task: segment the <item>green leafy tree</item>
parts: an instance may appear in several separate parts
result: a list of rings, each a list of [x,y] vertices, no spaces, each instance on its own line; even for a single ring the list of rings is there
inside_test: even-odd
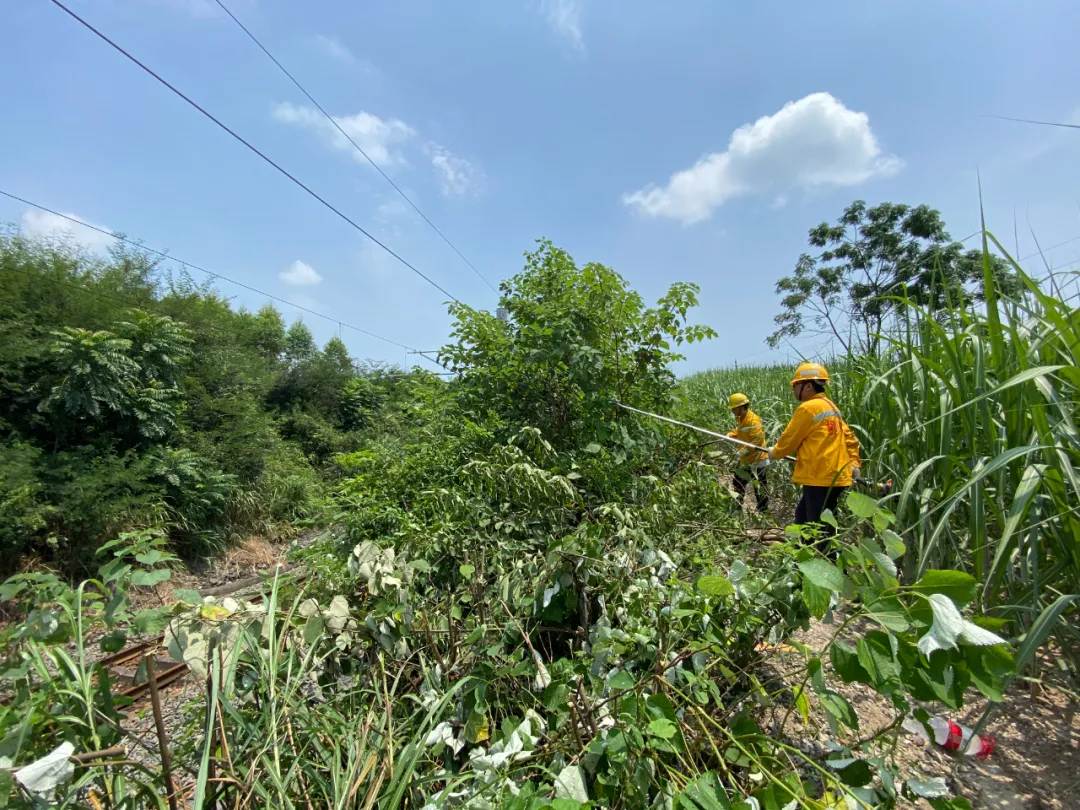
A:
[[[939,313],[984,301],[982,251],[965,249],[948,234],[940,212],[926,205],[914,206],[886,202],[870,208],[861,199],[848,206],[834,226],[824,222],[809,231],[809,245],[822,251],[815,257],[805,253],[799,257],[793,274],[777,281],[776,291],[781,297],[782,311],[774,319],[779,328],[766,340],[774,348],[784,340],[809,332],[831,335],[847,351],[877,353],[881,338],[899,309],[898,297],[906,297]],[[1018,282],[1004,261],[994,258],[994,271],[998,283],[1006,293],[1017,290]]]
[[[284,345],[284,357],[291,366],[309,361],[317,355],[318,350],[310,329],[301,321],[296,321],[288,329],[285,334]]]
[[[372,417],[381,405],[384,397],[383,391],[370,380],[364,377],[353,377],[345,385],[341,391],[340,398],[340,420],[343,428],[347,430],[354,430],[368,427],[371,423]]]
[[[106,331],[94,331],[78,328],[67,327],[52,333],[54,338],[50,351],[55,372],[39,386],[44,395],[38,409],[78,420],[100,418],[104,411],[123,413],[127,410],[129,389],[133,386],[139,372],[138,364],[129,357],[131,341]]]
[[[286,344],[286,330],[282,316],[274,307],[267,305],[259,310],[257,314],[250,315],[251,323],[251,342],[266,358],[276,360],[284,353]]]
[[[12,570],[28,550],[67,570],[78,569],[101,543],[132,526],[160,528],[190,553],[202,553],[232,534],[254,530],[272,531],[275,522],[303,516],[320,490],[319,476],[294,443],[285,438],[268,397],[286,369],[286,328],[279,312],[268,306],[256,313],[235,310],[210,282],[196,283],[183,272],[174,277],[137,249],[116,249],[106,258],[85,253],[72,244],[29,239],[0,226],[0,490],[0,569]],[[344,435],[337,427],[343,346],[319,353],[307,329],[295,328],[290,346],[293,358],[333,371],[319,390],[327,412],[316,418],[327,427],[329,446],[336,452]]]
[[[136,359],[142,384],[148,386],[154,382],[166,388],[175,388],[179,383],[179,371],[190,357],[192,341],[184,325],[169,317],[141,311],[131,311],[126,320],[117,324],[115,330],[118,335],[130,342],[130,354]]]
[[[674,347],[715,336],[711,328],[687,323],[687,312],[697,304],[697,286],[678,282],[650,309],[617,272],[596,262],[579,268],[567,252],[544,240],[535,251],[526,254],[526,269],[502,285],[500,304],[510,315],[506,321],[459,303],[452,304],[455,342],[441,349],[442,362],[462,374],[458,388],[464,407],[477,414],[494,414],[508,425],[535,425],[559,447],[586,444],[617,429],[611,420],[613,396],[639,405],[660,406],[667,400],[675,380],[668,364],[681,358]]]

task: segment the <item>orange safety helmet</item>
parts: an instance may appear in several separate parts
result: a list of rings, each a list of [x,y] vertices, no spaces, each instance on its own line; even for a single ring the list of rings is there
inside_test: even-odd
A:
[[[822,364],[809,362],[804,362],[798,366],[791,381],[790,385],[794,387],[798,382],[817,381],[823,383],[829,383],[829,377],[828,372]]]

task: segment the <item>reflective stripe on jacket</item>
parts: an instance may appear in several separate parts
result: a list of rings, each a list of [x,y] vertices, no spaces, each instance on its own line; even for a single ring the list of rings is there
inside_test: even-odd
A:
[[[765,434],[760,417],[748,409],[743,419],[739,420],[737,429],[728,433],[729,437],[754,444],[766,448]],[[767,453],[759,452],[746,448],[740,448],[739,462],[743,465],[748,465],[767,459]]]
[[[846,487],[851,485],[853,468],[861,467],[859,442],[834,403],[821,393],[799,405],[788,425],[772,450],[773,456],[777,458],[793,454],[798,455],[791,481],[806,486],[829,486]]]

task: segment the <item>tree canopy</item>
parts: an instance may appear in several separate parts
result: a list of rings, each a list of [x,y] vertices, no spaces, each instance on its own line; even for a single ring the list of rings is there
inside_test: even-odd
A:
[[[834,225],[824,222],[809,230],[809,245],[821,251],[815,256],[805,252],[799,257],[793,273],[778,280],[775,291],[781,296],[782,311],[773,319],[779,328],[766,340],[771,347],[779,346],[784,340],[809,332],[831,335],[846,351],[877,354],[882,334],[891,326],[892,317],[901,309],[899,299],[904,297],[935,312],[963,308],[984,300],[982,250],[966,249],[948,233],[940,212],[924,204],[916,206],[887,202],[871,207],[859,199],[848,206]],[[993,276],[1006,293],[1015,290],[1018,283],[1005,261],[991,256]]]

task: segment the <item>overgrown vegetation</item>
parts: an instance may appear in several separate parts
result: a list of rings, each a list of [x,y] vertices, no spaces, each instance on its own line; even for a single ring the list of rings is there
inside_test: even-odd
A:
[[[28,556],[71,571],[92,569],[95,549],[121,532],[141,528],[165,529],[175,550],[186,556],[210,553],[238,535],[255,531],[269,532],[309,513],[322,494],[322,475],[334,454],[360,448],[365,430],[401,387],[386,370],[356,369],[342,342],[335,337],[320,350],[301,321],[286,327],[279,312],[268,306],[255,313],[234,309],[212,288],[166,274],[147,254],[119,248],[106,260],[81,253],[66,244],[28,241],[13,232],[0,236],[0,543],[2,571],[10,573]]]
[[[1021,292],[1022,286],[1009,264],[999,256],[967,248],[948,234],[940,212],[926,205],[914,206],[885,202],[870,208],[860,199],[847,207],[834,226],[824,222],[809,230],[809,245],[822,251],[817,255],[801,254],[792,274],[777,281],[775,290],[781,297],[782,312],[774,319],[779,328],[767,340],[772,347],[804,333],[823,334],[835,339],[845,353],[876,356],[883,340],[906,315],[905,300],[940,312],[986,301],[984,263],[988,262],[990,275],[998,289],[1009,296]]]
[[[781,543],[757,544],[697,436],[619,412],[612,400],[726,427],[726,396],[736,387],[750,394],[774,438],[790,410],[785,378],[768,369],[698,375],[678,385],[668,369],[682,343],[712,334],[688,321],[697,289],[679,283],[651,309],[613,271],[596,264],[578,268],[565,252],[543,242],[502,290],[508,321],[458,306],[453,341],[441,354],[461,376],[451,384],[413,375],[391,393],[400,406],[373,408],[386,389],[348,381],[335,407],[366,434],[362,446],[325,449],[343,474],[326,519],[336,530],[300,556],[311,576],[301,583],[275,579],[260,604],[180,592],[178,604],[127,616],[127,594],[167,576],[165,553],[151,534],[124,535],[99,576],[75,590],[46,574],[16,576],[0,595],[21,601],[25,617],[3,635],[12,700],[0,713],[0,755],[16,801],[115,807],[166,806],[160,776],[127,765],[68,768],[66,755],[112,744],[116,707],[84,641],[99,626],[115,646],[125,621],[165,630],[172,651],[206,682],[206,698],[192,706],[176,754],[186,797],[197,807],[576,809],[583,806],[703,810],[886,808],[923,798],[937,810],[971,810],[940,781],[921,782],[899,772],[893,757],[902,719],[959,707],[976,692],[997,702],[1051,632],[1073,643],[1078,551],[1075,510],[1076,311],[1043,294],[1018,271],[1027,292],[998,301],[989,251],[984,254],[987,307],[928,312],[909,299],[892,303],[906,329],[886,336],[890,350],[836,366],[837,400],[867,448],[868,474],[898,479],[897,495],[880,503],[856,491],[847,496],[830,562],[794,527]],[[867,685],[892,701],[896,722],[870,731],[826,677]],[[813,619],[833,621],[836,631],[821,650],[796,646],[796,671],[766,677],[777,646]],[[823,717],[833,749],[809,755],[790,738],[788,720]],[[58,778],[27,785],[16,768],[51,755]],[[763,708],[779,706],[781,722],[765,726]]]

